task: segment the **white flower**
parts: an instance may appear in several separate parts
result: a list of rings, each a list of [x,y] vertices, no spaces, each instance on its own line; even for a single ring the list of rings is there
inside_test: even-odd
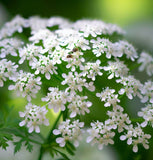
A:
[[[66,19],[61,17],[52,17],[48,19],[47,24],[48,27],[59,26],[57,27],[61,28],[70,27],[68,26],[72,23],[68,22],[70,21]]]
[[[11,90],[16,90],[17,92],[18,97],[20,95],[22,95],[22,97],[27,97],[27,100],[30,101],[31,101],[32,96],[34,98],[36,97],[36,93],[41,89],[40,84],[41,86],[41,80],[40,82],[41,78],[39,77],[35,78],[35,75],[30,73],[25,73],[21,70],[17,76],[16,80],[14,85],[10,85],[8,89]]]
[[[106,145],[110,144],[114,144],[114,141],[111,139],[115,136],[115,132],[111,131],[111,129],[102,123],[98,121],[94,123],[91,123],[91,128],[90,128],[86,131],[89,133],[89,137],[87,137],[87,143],[90,143],[91,141],[91,144],[98,144],[98,148],[99,150],[103,149],[103,146]]]
[[[149,104],[147,105],[145,106],[147,107],[142,108],[141,111],[138,112],[138,115],[139,117],[143,117],[143,119],[146,120],[142,123],[141,124],[142,127],[146,127],[149,121],[150,123],[151,121],[152,128],[153,126],[153,104]]]
[[[148,81],[144,83],[146,84],[142,85],[144,86],[140,88],[141,92],[143,96],[141,100],[142,103],[144,103],[148,101],[148,102],[153,103],[153,82],[152,81]]]
[[[59,143],[60,146],[63,147],[64,147],[67,141],[73,141],[75,147],[78,147],[79,143],[79,140],[81,140],[81,136],[82,132],[81,128],[85,125],[84,124],[83,122],[79,122],[79,120],[76,120],[72,122],[71,123],[69,119],[68,119],[65,121],[61,122],[58,128],[58,129],[53,130],[53,134],[55,135],[59,135],[60,133],[61,137],[56,138],[56,142]]]
[[[96,95],[102,101],[101,104],[104,107],[108,107],[106,113],[108,117],[104,122],[93,122],[88,130],[89,135],[87,139],[87,143],[98,144],[98,148],[102,149],[104,145],[114,144],[113,138],[116,131],[121,134],[120,140],[127,140],[127,144],[132,145],[134,153],[138,151],[138,145],[142,144],[146,150],[149,148],[148,141],[150,135],[144,133],[141,128],[151,124],[153,128],[153,82],[150,80],[143,84],[138,80],[133,77],[130,73],[133,68],[131,64],[135,63],[134,66],[140,66],[139,71],[145,70],[149,76],[153,76],[153,57],[145,52],[142,53],[137,61],[138,55],[136,50],[129,42],[122,40],[118,40],[119,36],[124,33],[118,26],[111,24],[107,24],[99,20],[80,20],[73,23],[65,19],[60,17],[42,18],[35,16],[25,19],[18,15],[13,19],[4,25],[0,31],[0,87],[3,87],[5,81],[9,84],[8,90],[14,90],[17,95],[24,97],[29,101],[24,112],[19,112],[19,116],[23,118],[19,125],[28,127],[29,134],[34,131],[40,133],[40,124],[49,125],[49,121],[45,117],[48,109],[52,108],[56,112],[62,111],[64,121],[60,123],[59,127],[53,131],[56,139],[56,143],[61,147],[67,146],[66,142],[72,141],[75,146],[78,146],[84,123],[74,119],[90,112],[90,108]],[[135,127],[133,123],[123,109],[119,104],[122,99],[122,95],[126,95],[130,100],[137,96],[139,97],[142,103],[147,103],[145,107],[137,114],[145,121]],[[40,100],[46,105],[41,107],[30,103],[34,97],[38,99],[41,94],[37,97],[36,96],[39,91],[45,92],[47,88],[49,90]],[[98,85],[102,87],[102,91],[98,92]],[[116,84],[115,89],[110,88]],[[66,118],[72,118],[66,120]]]
[[[31,37],[30,36],[29,40],[34,43],[39,43],[40,40],[44,41],[43,42],[47,39],[51,37],[52,37],[54,41],[55,40],[57,39],[54,39],[58,37],[52,32],[48,29],[41,29],[37,31],[38,32],[33,33]]]
[[[28,132],[30,133],[34,131],[38,133],[40,132],[40,130],[39,126],[43,124],[46,126],[50,125],[49,124],[48,118],[47,120],[45,116],[48,111],[47,111],[45,107],[42,107],[34,105],[30,103],[28,103],[25,108],[27,109],[23,112],[19,112],[20,117],[24,118],[24,120],[19,123],[20,126],[24,126],[25,125],[29,128]]]
[[[23,31],[23,27],[29,27],[29,23],[27,19],[25,19],[22,17],[18,15],[16,17],[11,20],[11,21],[6,23],[0,31],[0,39],[4,38],[8,36],[12,36],[13,34],[13,33],[17,32],[21,33]]]
[[[6,38],[2,40],[0,40],[0,58],[4,58],[8,55],[10,54],[12,56],[17,56],[18,54],[17,53],[17,49],[24,43],[22,41],[16,38]]]
[[[111,79],[115,77],[119,77],[126,76],[127,75],[129,70],[127,66],[121,61],[120,62],[117,58],[116,61],[117,62],[113,62],[109,61],[108,64],[108,66],[104,66],[103,68],[105,71],[109,71],[109,73],[111,73],[108,78],[109,79]]]
[[[29,23],[30,29],[31,27],[31,32],[34,33],[40,30],[41,29],[45,29],[47,26],[47,19],[45,18],[41,18],[38,16],[31,16],[33,17],[29,17],[28,21]]]
[[[73,50],[77,49],[75,50],[77,51],[73,51],[73,53],[67,55],[64,60],[65,61],[69,64],[66,65],[66,68],[71,68],[71,71],[74,72],[79,66],[80,70],[83,66],[82,63],[86,61],[85,60],[82,56],[84,54],[81,52],[76,48],[73,49]]]
[[[127,133],[121,136],[120,135],[120,140],[122,140],[122,141],[127,139],[127,144],[129,145],[133,145],[133,152],[138,152],[138,146],[136,145],[141,144],[143,145],[145,149],[148,149],[149,148],[148,143],[148,139],[152,138],[150,137],[152,136],[148,134],[144,134],[144,132],[142,130],[140,125],[138,123],[137,125],[139,126],[133,127],[133,125],[129,125],[129,127],[127,129]]]
[[[65,28],[67,29],[61,29],[56,31],[56,35],[57,33],[58,37],[61,37],[57,40],[59,40],[59,44],[62,46],[66,46],[66,48],[71,50],[76,47],[78,47],[82,49],[84,51],[90,49],[89,45],[89,41],[83,37],[83,34],[77,31],[70,28]]]
[[[73,93],[76,91],[82,92],[82,88],[84,85],[87,89],[89,86],[89,85],[90,84],[86,83],[86,79],[81,77],[81,75],[76,72],[75,73],[69,72],[68,75],[67,75],[63,73],[62,76],[64,79],[61,84],[63,85],[67,84],[69,87],[67,88],[71,90],[70,91]]]
[[[98,35],[107,34],[111,35],[115,32],[117,32],[119,34],[124,34],[124,33],[118,26],[110,24],[107,24],[99,20],[90,20],[82,19],[84,20],[79,20],[75,22],[75,23],[71,26],[77,30],[82,31],[84,35],[84,37],[88,37],[90,35],[94,37],[96,37]]]
[[[55,62],[53,61],[51,57],[48,56],[48,57],[41,55],[40,57],[39,55],[39,59],[37,62],[37,60],[31,64],[32,68],[32,69],[36,69],[35,74],[38,75],[40,73],[45,74],[46,79],[50,80],[51,78],[50,74],[51,75],[55,74],[53,73],[57,74],[57,70],[56,72],[57,67],[55,66]]]
[[[121,132],[125,129],[127,129],[128,126],[131,122],[129,119],[128,115],[123,113],[123,108],[121,106],[117,105],[113,107],[113,111],[109,111],[108,110],[107,115],[111,118],[105,121],[105,122],[110,129],[114,129],[118,128],[118,129],[119,134]]]
[[[25,60],[29,60],[29,63],[30,65],[37,60],[37,57],[40,56],[42,49],[42,47],[38,46],[33,45],[35,44],[27,44],[27,46],[23,48],[20,48],[19,51],[19,55],[21,59],[19,60],[19,64],[22,64]]]
[[[126,41],[119,41],[120,46],[120,50],[119,48],[120,52],[121,52],[125,54],[127,58],[133,60],[131,61],[135,61],[136,57],[137,59],[138,57],[137,53],[134,47]]]
[[[65,109],[65,105],[68,99],[67,96],[68,98],[68,93],[65,91],[59,91],[59,89],[57,88],[50,87],[49,90],[50,91],[45,98],[42,98],[42,102],[43,101],[49,102],[47,103],[50,110],[52,107],[56,113],[61,109],[63,112]]]
[[[4,83],[4,80],[5,82],[7,78],[14,81],[16,80],[17,72],[18,64],[17,66],[14,62],[8,61],[6,60],[8,59],[3,59],[1,60],[0,61],[0,87],[3,87]]]
[[[88,113],[91,111],[87,108],[91,107],[92,103],[91,102],[86,100],[87,98],[87,96],[81,97],[78,95],[77,96],[71,97],[71,100],[69,97],[69,102],[70,102],[68,106],[69,110],[71,114],[70,115],[71,118],[75,117],[77,114],[81,115],[85,115],[86,111]]]
[[[112,54],[112,43],[107,39],[102,38],[102,39],[98,37],[97,40],[92,39],[90,42],[93,43],[93,47],[92,45],[93,51],[92,49],[93,52],[96,56],[97,57],[101,56],[102,54],[106,53],[106,57],[110,59]]]
[[[146,71],[149,76],[152,76],[153,74],[153,57],[149,54],[145,52],[142,52],[139,59],[138,58],[138,63],[142,63],[141,64],[139,68],[139,71],[147,70]]]
[[[111,106],[111,105],[116,106],[118,102],[120,102],[119,98],[118,100],[118,95],[113,93],[116,91],[113,89],[109,89],[109,87],[108,87],[105,89],[100,93],[96,93],[96,96],[100,98],[102,102],[103,100],[105,102],[104,106],[106,107]]]
[[[94,63],[91,63],[89,62],[84,66],[80,68],[82,70],[81,75],[85,77],[87,74],[87,77],[92,79],[92,81],[95,81],[97,75],[102,76],[103,73],[101,71],[102,67],[99,65],[101,64],[100,60],[98,60]]]
[[[129,75],[128,77],[121,77],[121,79],[117,79],[116,82],[119,83],[123,84],[124,88],[122,88],[119,90],[119,94],[122,95],[125,93],[126,93],[126,94],[129,99],[133,99],[133,96],[137,96],[136,95],[140,98],[142,98],[140,91],[140,90],[142,87],[142,85],[139,80],[135,79],[134,77]]]

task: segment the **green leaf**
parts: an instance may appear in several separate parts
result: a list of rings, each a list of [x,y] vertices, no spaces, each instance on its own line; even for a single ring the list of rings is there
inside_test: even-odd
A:
[[[49,150],[51,151],[49,152],[52,158],[54,158],[54,151],[53,150]],[[55,151],[55,153],[56,153],[56,152]]]
[[[28,142],[30,141],[26,141],[25,146],[26,146],[26,150],[29,150],[27,151],[32,152],[33,148],[33,145]]]
[[[70,160],[67,155],[60,151],[56,149],[53,150],[57,152],[64,158],[66,159],[64,160]]]
[[[0,147],[2,147],[2,149],[7,150],[5,149],[9,146],[8,141],[12,141],[13,139],[11,134],[7,134],[7,133],[0,132]]]
[[[74,155],[73,148],[69,145],[67,144],[65,147],[67,151],[70,155]]]
[[[61,156],[63,156],[63,158],[67,159],[65,160],[70,160],[67,156],[67,155],[61,152],[60,151]]]
[[[58,154],[59,152],[61,156],[67,160],[70,160],[67,155],[62,152],[58,151]]]
[[[9,142],[7,140],[1,137],[0,138],[0,147],[2,147],[2,149],[7,150],[5,149],[9,146],[7,142]]]
[[[71,148],[71,149],[75,151],[77,149],[75,147],[71,142],[67,141],[67,146],[68,144]]]
[[[76,155],[74,153],[70,148],[66,147],[67,152],[71,155]]]
[[[15,154],[19,151],[21,150],[22,142],[24,141],[21,140],[17,142],[14,142],[15,147],[14,150],[14,154]]]

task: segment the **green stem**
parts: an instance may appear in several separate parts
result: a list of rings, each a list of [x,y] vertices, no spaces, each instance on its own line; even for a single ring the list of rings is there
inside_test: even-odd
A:
[[[62,115],[62,113],[61,111],[57,118],[51,130],[47,139],[47,142],[51,140],[50,139],[52,135],[52,133],[56,126],[59,120]]]
[[[39,155],[38,160],[42,160],[43,154],[43,147],[41,146]]]
[[[39,142],[31,139],[28,139],[29,141],[34,143],[37,144],[41,145],[43,144]]]
[[[46,144],[49,143],[52,135],[52,133],[56,126],[59,120],[62,115],[62,113],[61,111],[57,118],[51,130],[50,131],[50,132],[46,140]],[[38,160],[42,160],[43,154],[45,151],[43,145],[41,144],[40,152],[39,155]]]

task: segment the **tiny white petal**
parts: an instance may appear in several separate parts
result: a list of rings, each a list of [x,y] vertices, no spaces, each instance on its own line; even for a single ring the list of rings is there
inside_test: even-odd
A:
[[[54,135],[58,135],[62,133],[57,129],[54,129],[53,132]]]
[[[8,88],[8,90],[12,90],[16,87],[14,85],[10,85]]]
[[[36,133],[40,133],[40,129],[39,126],[35,126],[35,129]]]
[[[93,140],[93,137],[89,136],[88,138],[87,136],[86,142],[89,143]]]
[[[46,79],[50,80],[51,76],[50,78],[50,75],[48,71],[45,75]]]
[[[138,152],[138,149],[137,145],[134,145],[133,148],[133,152]]]
[[[123,135],[121,137],[120,135],[120,140],[125,140],[127,138],[125,137],[127,136]]]
[[[24,120],[20,122],[19,125],[20,126],[22,127],[23,126],[26,124],[25,120]]]
[[[32,133],[34,129],[34,126],[31,126],[28,131],[30,133]]]

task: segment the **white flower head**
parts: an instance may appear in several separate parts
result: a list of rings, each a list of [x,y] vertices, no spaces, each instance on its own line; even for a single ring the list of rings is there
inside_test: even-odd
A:
[[[87,137],[87,143],[96,144],[98,144],[98,148],[99,150],[103,149],[103,146],[106,145],[110,144],[114,144],[113,137],[115,136],[115,132],[114,132],[108,127],[101,122],[98,121],[94,123],[91,123],[91,128],[90,128],[86,131],[89,133],[89,137]]]
[[[49,103],[47,103],[50,110],[52,107],[56,113],[60,110],[64,111],[65,109],[65,104],[67,103],[68,99],[68,93],[65,91],[61,91],[57,88],[50,87],[49,90],[51,92],[47,93],[47,96],[43,98],[42,97],[42,101],[45,101]]]
[[[34,131],[38,133],[40,132],[40,130],[39,126],[43,124],[46,126],[50,125],[49,124],[48,118],[47,120],[46,117],[45,118],[47,112],[48,112],[45,107],[41,107],[36,105],[34,105],[30,103],[28,103],[25,108],[27,109],[23,112],[19,112],[20,117],[24,118],[24,120],[19,123],[19,126],[23,126],[25,125],[27,126],[29,130],[27,131],[30,133]]]
[[[53,134],[56,135],[61,135],[61,137],[56,138],[56,142],[59,143],[60,146],[63,147],[64,147],[67,141],[71,141],[73,142],[75,147],[78,147],[79,143],[79,140],[81,140],[81,136],[82,132],[83,132],[81,128],[85,125],[84,124],[83,122],[79,122],[79,120],[76,120],[72,122],[68,119],[65,121],[61,122],[58,128],[58,129],[53,130]]]
[[[34,99],[36,96],[36,95],[41,88],[40,85],[42,84],[41,79],[40,77],[35,77],[35,75],[30,73],[22,72],[24,71],[20,70],[19,74],[18,74],[14,85],[10,85],[8,89],[11,90],[16,90],[18,96],[21,95],[23,96],[21,97],[27,97],[27,100],[30,101],[31,101],[32,96]]]

